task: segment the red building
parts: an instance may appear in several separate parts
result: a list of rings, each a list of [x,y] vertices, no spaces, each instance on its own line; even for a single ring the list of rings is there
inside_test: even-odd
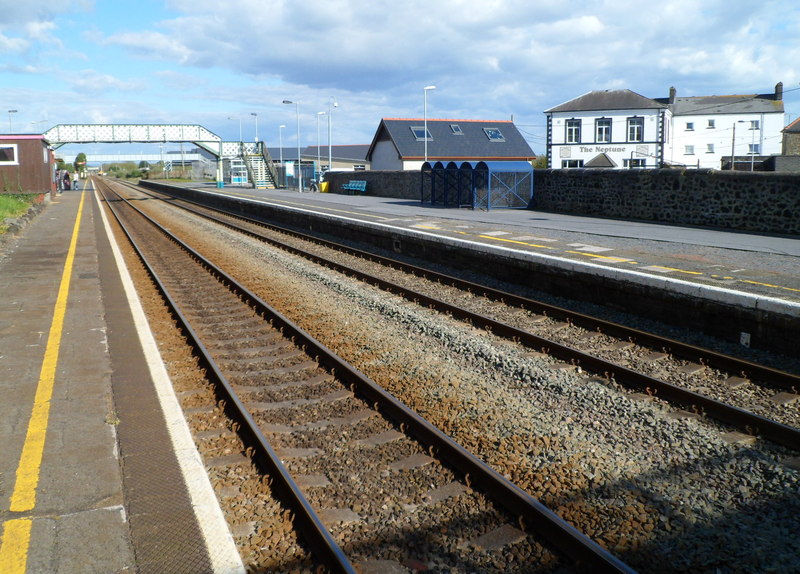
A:
[[[55,164],[54,155],[47,142],[42,135],[34,134],[18,134],[0,135],[0,193],[46,193],[55,191],[55,184],[54,180]]]

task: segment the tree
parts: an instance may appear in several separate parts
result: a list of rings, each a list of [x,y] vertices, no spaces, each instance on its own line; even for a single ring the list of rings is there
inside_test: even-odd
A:
[[[87,158],[85,154],[82,152],[76,155],[73,165],[75,172],[81,173],[85,171]]]

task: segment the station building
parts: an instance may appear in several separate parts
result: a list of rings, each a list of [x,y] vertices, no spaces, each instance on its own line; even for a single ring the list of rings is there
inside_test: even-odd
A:
[[[751,170],[760,168],[765,158],[781,154],[784,124],[783,87],[779,82],[771,94],[679,97],[675,88],[671,88],[667,98],[649,98],[628,90],[593,91],[547,110],[547,146],[548,168],[655,168],[667,166],[700,168]]]
[[[42,135],[34,134],[14,134],[4,135],[0,134],[0,193],[48,193],[54,190],[55,159],[48,143]]]

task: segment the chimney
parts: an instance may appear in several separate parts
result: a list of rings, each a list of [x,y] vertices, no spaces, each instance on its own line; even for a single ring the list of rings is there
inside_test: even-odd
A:
[[[674,86],[669,88],[669,104],[673,104],[675,103],[676,95],[676,89]]]
[[[782,82],[778,82],[775,87],[775,93],[774,98],[777,102],[782,100],[783,92],[783,84]]]

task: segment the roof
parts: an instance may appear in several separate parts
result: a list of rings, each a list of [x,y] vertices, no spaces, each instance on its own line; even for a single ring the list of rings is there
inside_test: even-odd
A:
[[[605,153],[601,153],[596,156],[587,162],[583,167],[592,168],[614,168],[618,165]]]
[[[592,91],[545,111],[545,113],[558,112],[613,110],[652,109],[661,109],[668,108],[667,104],[643,96],[630,90],[624,89],[622,90],[612,90]]]
[[[469,160],[512,160],[525,161],[536,157],[532,150],[511,120],[492,121],[488,120],[434,119],[429,118],[426,123],[431,137],[427,143],[427,158],[432,161]],[[425,141],[416,137],[411,128],[424,128],[425,118],[401,119],[383,118],[378,128],[368,151],[367,157],[369,161],[378,142],[390,140],[394,145],[401,160],[423,160],[425,156]],[[496,137],[490,140],[490,134]]]
[[[800,133],[800,117],[791,123],[782,130],[785,133]]]
[[[674,115],[702,115],[725,114],[754,113],[783,113],[784,107],[782,100],[776,100],[774,94],[754,94],[750,95],[703,96],[695,97],[676,97],[670,107]]]
[[[340,160],[367,161],[365,160],[369,147],[368,143],[360,145],[335,145],[331,146],[331,154],[333,159]],[[318,146],[309,146],[300,151],[303,157],[316,157],[318,153]],[[329,149],[327,145],[319,145],[319,155],[327,160]]]

